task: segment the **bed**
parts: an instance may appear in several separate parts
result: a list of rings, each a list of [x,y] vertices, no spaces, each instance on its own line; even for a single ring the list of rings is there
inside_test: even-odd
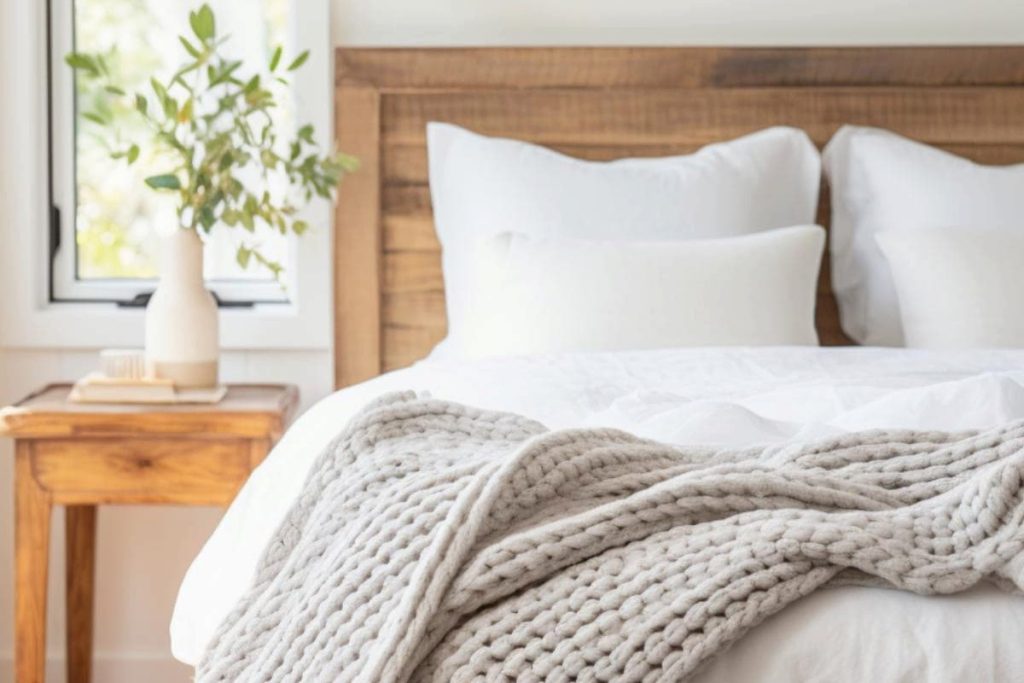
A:
[[[191,568],[181,589],[171,629],[175,657],[194,665],[249,584],[268,542],[300,491],[316,456],[363,404],[391,390],[427,390],[437,397],[528,416],[552,428],[610,426],[669,443],[735,448],[825,437],[872,428],[984,430],[1024,418],[1024,350],[937,352],[852,347],[840,327],[827,266],[821,273],[817,303],[818,338],[826,348],[690,349],[551,355],[466,362],[422,359],[445,336],[446,322],[439,248],[432,223],[424,129],[427,121],[450,121],[484,133],[538,142],[578,157],[596,159],[688,153],[702,145],[780,123],[802,128],[821,146],[843,123],[885,127],[984,163],[1024,162],[1024,48],[587,48],[339,49],[336,56],[337,137],[342,148],[362,159],[362,169],[343,183],[335,221],[335,385],[341,390],[303,415],[249,482]],[[827,588],[772,617],[699,672],[702,681],[767,680],[1011,680],[1023,670],[1024,601],[985,585],[948,597],[928,597],[861,586]],[[830,212],[828,188],[823,186],[817,221],[827,226]]]

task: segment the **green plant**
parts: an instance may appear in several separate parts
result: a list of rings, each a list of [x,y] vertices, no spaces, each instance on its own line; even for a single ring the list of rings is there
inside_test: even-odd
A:
[[[215,16],[209,5],[205,4],[188,15],[194,37],[178,36],[189,59],[167,80],[150,79],[151,93],[127,93],[117,85],[109,60],[104,55],[73,52],[64,61],[83,77],[101,85],[82,116],[113,135],[110,142],[111,157],[133,164],[141,154],[140,142],[121,140],[113,111],[130,108],[149,125],[151,150],[167,160],[167,171],[145,178],[146,185],[155,191],[176,193],[178,225],[207,234],[218,224],[255,234],[260,227],[302,235],[309,227],[298,215],[300,204],[316,197],[331,198],[343,174],[356,170],[358,160],[342,153],[323,154],[317,145],[312,125],[302,125],[290,140],[279,137],[271,111],[277,104],[268,79],[287,85],[286,74],[300,68],[309,57],[308,49],[284,64],[282,47],[277,47],[270,56],[265,74],[243,75],[243,62],[230,59],[221,50],[229,36],[217,37]],[[267,268],[278,278],[283,267],[261,253],[256,242],[243,240],[237,251],[237,262],[244,268],[255,262]]]

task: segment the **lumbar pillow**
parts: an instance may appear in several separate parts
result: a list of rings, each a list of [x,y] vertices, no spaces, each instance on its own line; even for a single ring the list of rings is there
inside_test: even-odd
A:
[[[617,241],[668,241],[743,235],[769,229],[814,222],[820,177],[820,159],[816,148],[804,132],[790,128],[772,128],[731,141],[710,145],[691,155],[598,162],[576,159],[534,144],[479,135],[450,124],[428,124],[430,180],[436,226],[442,247],[449,327],[459,327],[471,294],[472,255],[477,241],[512,231],[535,237]]]
[[[817,278],[825,240],[824,230],[817,226],[797,226],[740,237],[668,242],[621,242],[535,237],[509,232],[478,243],[468,312],[450,326],[450,342],[459,356],[470,357],[573,351],[600,351],[722,345],[817,345],[814,317]]]
[[[932,230],[955,228],[970,230],[982,226],[990,230],[1021,233],[1024,210],[1024,164],[1009,166],[984,166],[881,129],[847,126],[840,129],[826,147],[822,157],[831,188],[832,213],[831,234],[832,277],[844,331],[861,344],[899,346],[905,341],[894,279],[874,237],[881,232],[913,232],[922,238]]]
[[[902,231],[888,231],[877,234],[876,240],[891,268],[899,300],[902,324],[907,346],[929,348],[1024,348],[1024,230],[1014,232],[986,230],[932,230],[924,234]]]

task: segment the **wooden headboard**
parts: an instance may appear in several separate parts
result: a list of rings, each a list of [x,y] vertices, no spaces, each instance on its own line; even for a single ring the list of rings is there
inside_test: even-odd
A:
[[[594,159],[686,153],[706,144],[781,123],[805,129],[820,146],[845,122],[884,127],[985,163],[1024,162],[1024,47],[806,48],[421,48],[405,49],[339,48],[336,53],[336,135],[340,148],[361,158],[361,169],[341,184],[335,227],[335,385],[345,386],[418,360],[444,335],[446,326],[439,246],[433,230],[428,184],[424,126],[430,120],[453,122],[483,133],[534,141],[579,157]],[[819,287],[818,328],[823,345],[850,343],[841,332],[826,268]],[[830,206],[824,186],[818,221],[827,226]]]

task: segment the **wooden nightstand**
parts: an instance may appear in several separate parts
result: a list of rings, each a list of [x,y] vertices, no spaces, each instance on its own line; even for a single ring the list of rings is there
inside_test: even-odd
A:
[[[168,504],[226,506],[285,429],[297,408],[298,392],[294,386],[235,385],[217,405],[133,406],[68,403],[69,385],[51,385],[0,412],[0,434],[15,438],[16,650],[15,654],[17,683],[43,683],[45,662],[46,596],[51,509],[55,505],[66,506],[67,665],[69,683],[90,681],[91,662],[96,505],[110,504]]]

